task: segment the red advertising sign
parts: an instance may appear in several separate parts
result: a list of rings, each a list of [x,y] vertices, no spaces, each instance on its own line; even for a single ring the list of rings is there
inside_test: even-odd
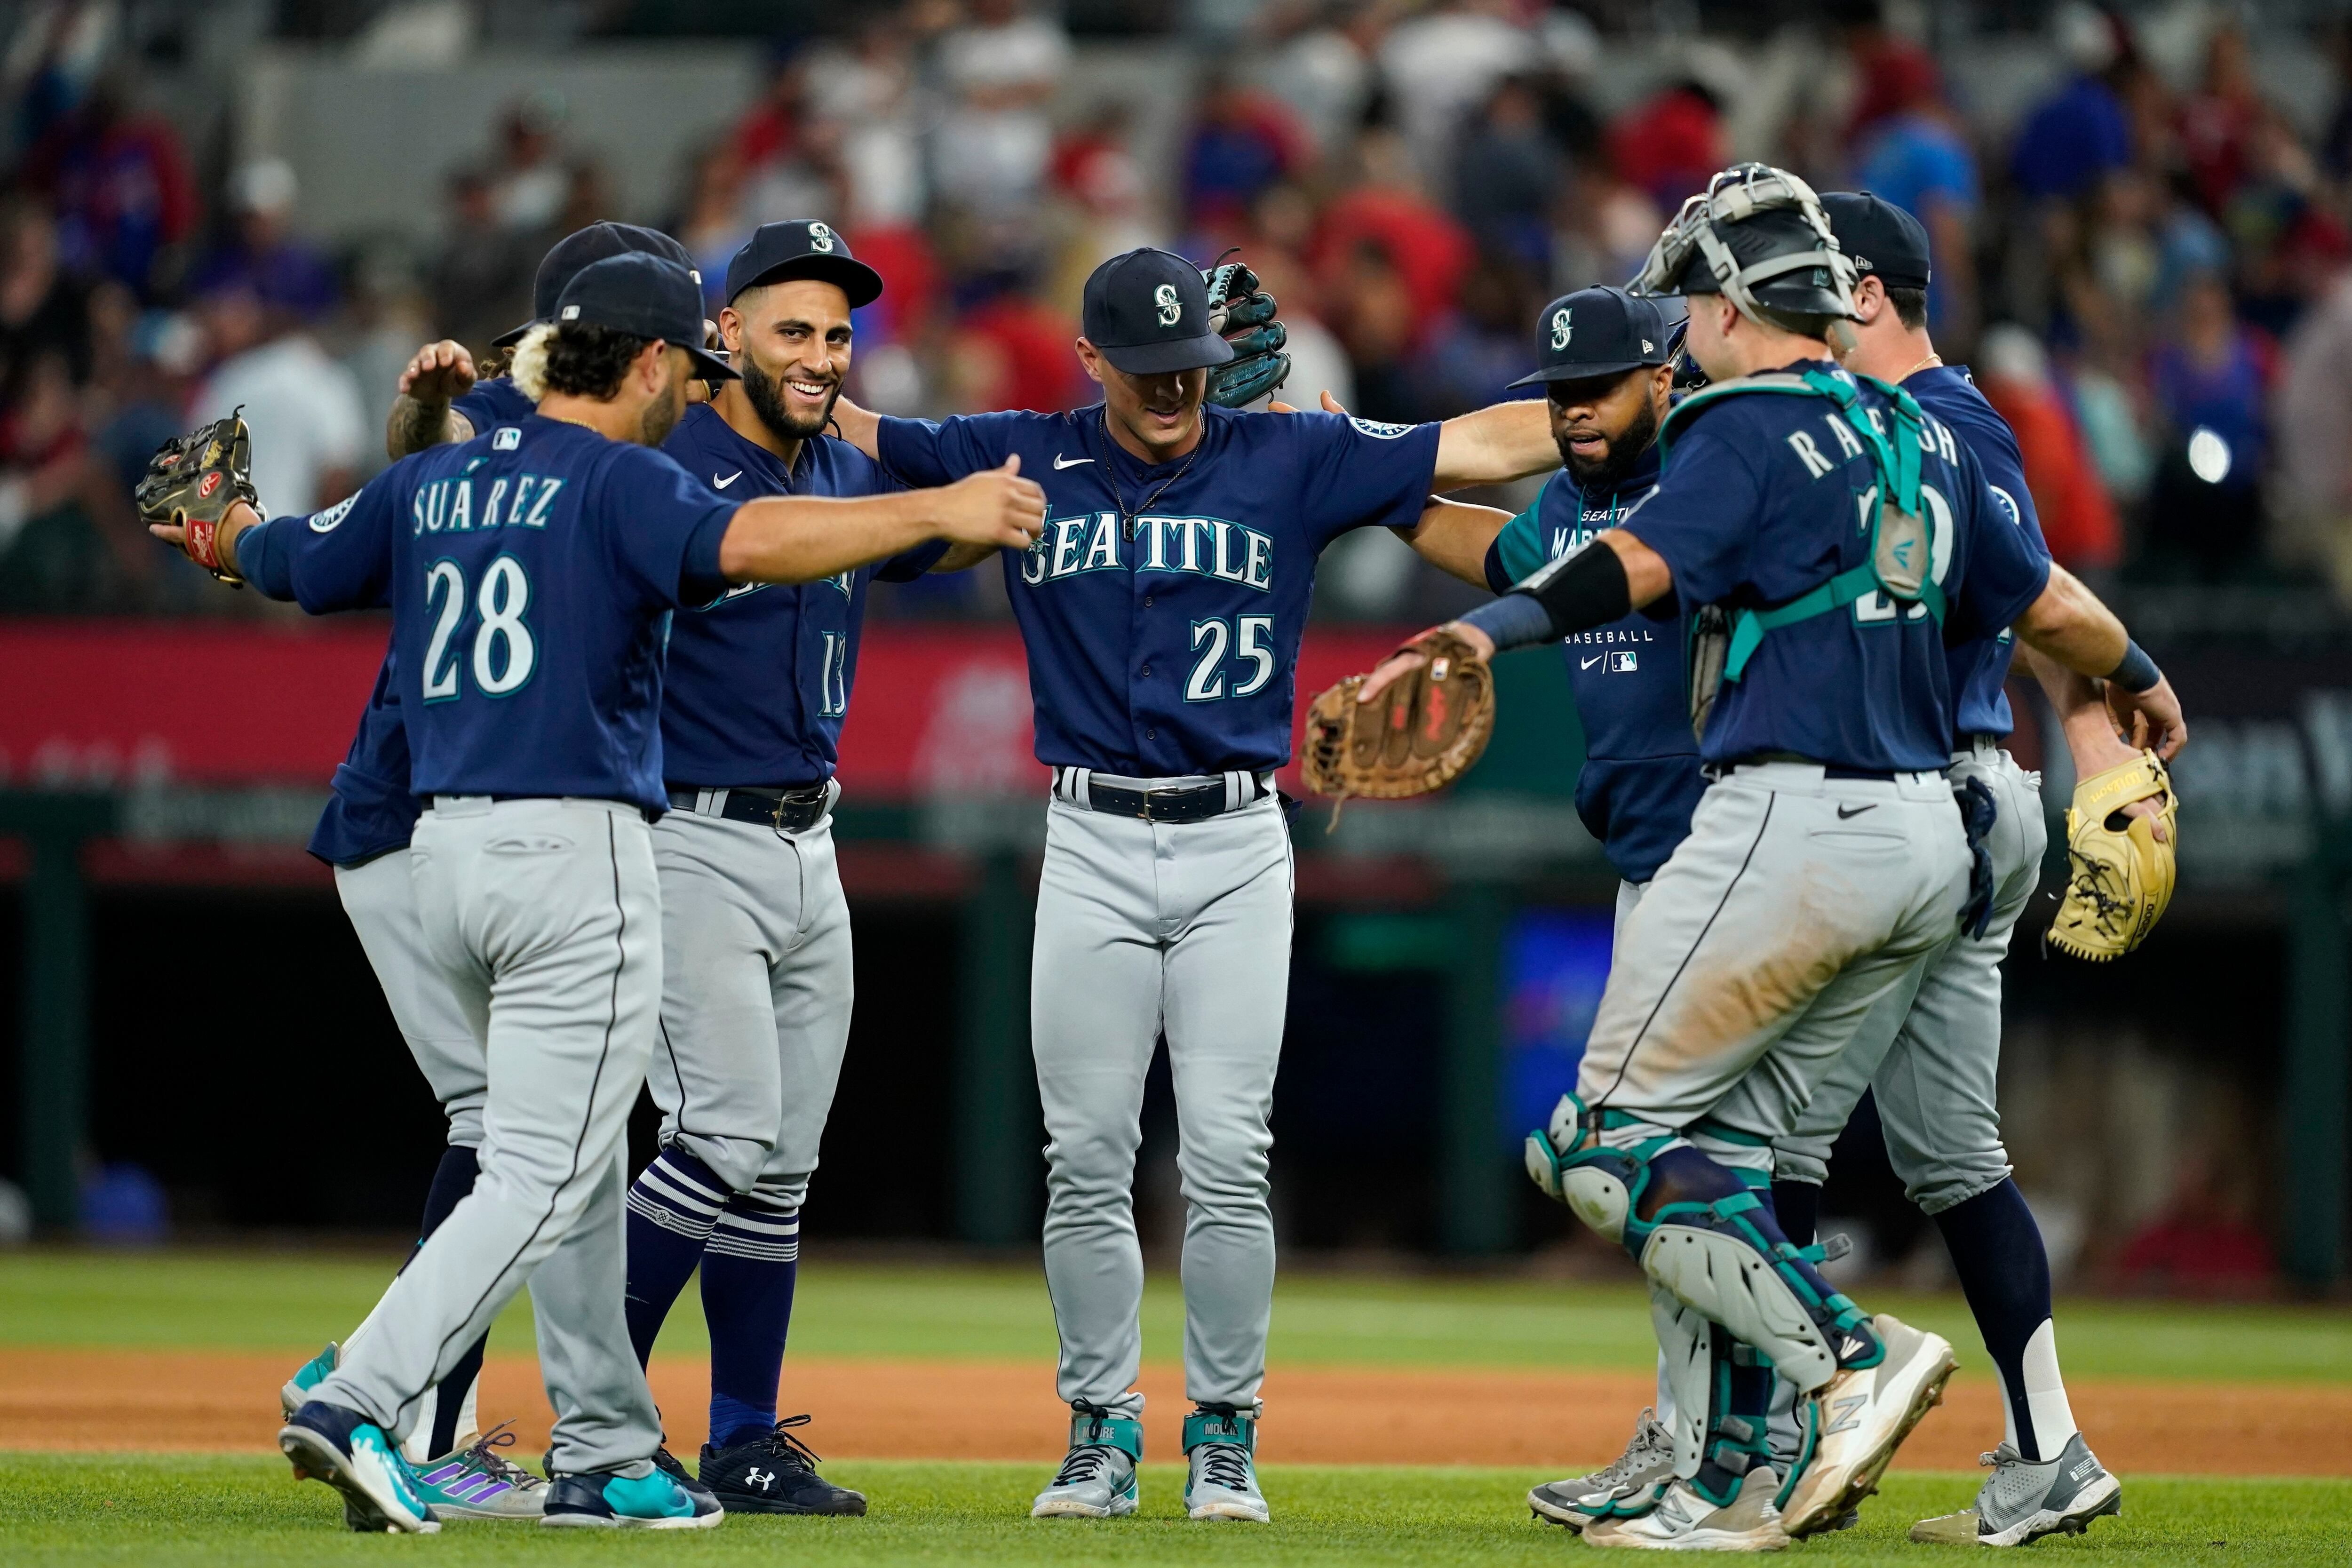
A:
[[[168,778],[209,784],[323,784],[343,756],[382,658],[385,634],[381,622],[258,626],[201,622],[29,620],[1,622],[0,787],[99,785]],[[997,794],[1043,789],[1044,773],[1034,761],[1025,656],[1017,631],[1006,625],[912,626],[872,625],[864,639],[839,772],[845,788],[871,800],[951,793]],[[1304,696],[1376,662],[1397,643],[1394,632],[1349,628],[1311,633],[1302,654],[1297,687]]]

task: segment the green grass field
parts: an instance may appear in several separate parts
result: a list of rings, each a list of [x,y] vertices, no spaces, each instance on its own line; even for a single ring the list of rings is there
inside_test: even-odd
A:
[[[1588,1551],[1559,1529],[1531,1523],[1520,1500],[1535,1471],[1269,1467],[1265,1479],[1278,1519],[1272,1528],[1193,1524],[1180,1516],[1181,1468],[1149,1465],[1142,1515],[1098,1524],[1027,1521],[1024,1508],[1041,1477],[1035,1465],[838,1461],[826,1473],[875,1496],[876,1512],[861,1521],[732,1518],[716,1532],[594,1535],[454,1522],[435,1540],[365,1540],[341,1531],[337,1500],[323,1487],[291,1483],[281,1460],[261,1456],[0,1454],[0,1564],[337,1563],[419,1552],[447,1565],[532,1558],[813,1564],[899,1563],[1118,1563],[1507,1564]],[[140,1255],[46,1251],[10,1255],[0,1266],[0,1350],[35,1346],[307,1352],[363,1315],[397,1257],[190,1252]],[[1293,1270],[1279,1284],[1272,1358],[1277,1363],[1431,1368],[1640,1369],[1653,1354],[1637,1288],[1505,1279],[1390,1278]],[[1055,1351],[1050,1306],[1035,1269],[830,1263],[805,1275],[794,1319],[796,1355],[1045,1363]],[[2352,1560],[2352,1480],[2219,1480],[2127,1476],[2125,1518],[2035,1548],[2042,1556],[2118,1564],[2343,1563]],[[2071,1376],[2352,1383],[2352,1313],[2332,1309],[2078,1300],[2062,1305],[2063,1342]],[[1804,1559],[1833,1563],[1933,1563],[1957,1549],[1913,1546],[1902,1538],[1910,1520],[1965,1505],[1976,1476],[1896,1473],[1857,1531],[1805,1543]],[[1945,1332],[1960,1347],[1965,1375],[1982,1375],[1982,1353],[1958,1299],[1869,1294],[1869,1301]],[[1148,1357],[1170,1362],[1180,1347],[1181,1305],[1172,1280],[1155,1276],[1144,1310]],[[691,1356],[706,1348],[691,1290],[673,1316],[665,1349]],[[499,1321],[497,1350],[530,1353],[527,1299]]]
[[[341,1532],[338,1505],[326,1489],[288,1482],[282,1464],[260,1458],[0,1456],[0,1559],[18,1567],[100,1563],[248,1564],[430,1561],[446,1566],[528,1561],[831,1564],[912,1563],[1412,1563],[1417,1568],[1553,1562],[1589,1550],[1556,1527],[1533,1523],[1519,1499],[1537,1475],[1523,1472],[1269,1467],[1265,1482],[1277,1519],[1270,1528],[1189,1522],[1177,1508],[1181,1467],[1146,1466],[1143,1512],[1115,1521],[1032,1521],[1023,1515],[1037,1478],[1034,1465],[840,1463],[830,1473],[877,1496],[877,1510],[863,1521],[731,1518],[713,1532],[583,1534],[488,1524],[450,1524],[434,1540],[363,1538]],[[2125,1514],[2081,1540],[2046,1539],[2036,1556],[2120,1565],[2342,1563],[2352,1518],[2352,1481],[2216,1482],[2134,1478]],[[1894,1477],[1863,1527],[1800,1547],[1803,1561],[1843,1564],[1934,1563],[1959,1549],[1912,1546],[1902,1538],[1909,1519],[1965,1500],[1967,1478]]]
[[[337,1256],[42,1252],[13,1256],[0,1270],[0,1344],[309,1352],[363,1317],[398,1260]],[[1573,1285],[1509,1279],[1380,1277],[1293,1271],[1278,1282],[1270,1360],[1301,1365],[1601,1369],[1645,1367],[1654,1352],[1637,1285]],[[1053,1321],[1042,1275],[1036,1269],[833,1264],[803,1276],[792,1327],[794,1353],[826,1357],[1036,1361],[1055,1355]],[[2070,1376],[2352,1383],[2352,1314],[2339,1308],[2083,1300],[2061,1303],[2062,1344]],[[1870,1291],[1867,1304],[1947,1335],[1959,1350],[1964,1370],[1981,1370],[1982,1352],[1964,1305],[1956,1295],[1913,1297]],[[1173,1362],[1181,1342],[1181,1300],[1174,1279],[1155,1273],[1146,1293],[1144,1328],[1148,1357]],[[708,1350],[697,1297],[689,1289],[670,1318],[662,1349],[692,1356]],[[499,1320],[493,1352],[532,1353],[527,1295]]]

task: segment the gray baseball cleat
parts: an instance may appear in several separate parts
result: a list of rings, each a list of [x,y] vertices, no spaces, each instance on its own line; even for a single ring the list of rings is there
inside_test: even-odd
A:
[[[2053,1460],[2026,1462],[2017,1448],[2006,1442],[1979,1459],[1991,1469],[1971,1508],[1916,1522],[1908,1534],[1913,1542],[1977,1544],[2000,1547],[2024,1545],[2051,1533],[2082,1534],[2097,1517],[2122,1514],[2120,1482],[2100,1464],[2078,1431]]]
[[[1613,1500],[1625,1499],[1673,1475],[1675,1460],[1672,1435],[1656,1420],[1654,1407],[1644,1407],[1638,1419],[1636,1428],[1623,1453],[1611,1464],[1585,1476],[1538,1485],[1527,1494],[1527,1500],[1534,1515],[1580,1532],[1598,1510],[1579,1513],[1572,1505],[1579,1500],[1598,1495]]]
[[[1223,1405],[1196,1409],[1183,1423],[1183,1442],[1190,1467],[1184,1497],[1187,1514],[1192,1520],[1231,1520],[1262,1523],[1270,1522],[1270,1510],[1258,1484],[1254,1463],[1255,1415]]]
[[[1831,1529],[1872,1493],[1898,1447],[1931,1408],[1941,1402],[1944,1386],[1958,1364],[1948,1341],[1880,1313],[1871,1322],[1882,1353],[1873,1365],[1843,1368],[1812,1395],[1812,1449],[1780,1502],[1783,1525],[1791,1536],[1801,1537]]]
[[[1774,1501],[1780,1479],[1769,1467],[1760,1465],[1744,1474],[1738,1492],[1727,1505],[1715,1503],[1687,1480],[1675,1480],[1664,1488],[1654,1507],[1638,1516],[1597,1519],[1582,1531],[1584,1541],[1592,1547],[1678,1551],[1761,1552],[1784,1550],[1791,1543]]]
[[[1108,1518],[1134,1513],[1138,1506],[1137,1465],[1141,1456],[1141,1426],[1139,1418],[1113,1416],[1106,1407],[1074,1401],[1069,1451],[1051,1484],[1034,1500],[1032,1518]]]

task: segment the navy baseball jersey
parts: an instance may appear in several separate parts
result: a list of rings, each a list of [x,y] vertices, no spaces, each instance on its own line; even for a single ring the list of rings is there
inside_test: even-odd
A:
[[[1685,622],[1674,595],[1609,625],[1563,638],[1562,648],[1588,752],[1576,790],[1576,810],[1624,880],[1646,883],[1687,833],[1692,814],[1706,784],[1688,714],[1685,670]],[[1498,593],[1632,517],[1658,487],[1659,459],[1654,445],[1632,472],[1606,489],[1585,490],[1564,469],[1549,479],[1534,504],[1506,523],[1486,560],[1489,585]]]
[[[1045,487],[1048,520],[1031,550],[1005,555],[1006,585],[1027,647],[1039,761],[1145,778],[1279,768],[1291,755],[1296,666],[1318,552],[1339,533],[1362,525],[1415,525],[1433,480],[1439,426],[1387,425],[1321,413],[1254,414],[1204,406],[1202,438],[1192,455],[1146,467],[1109,438],[1101,405],[1065,414],[998,413],[932,422],[883,418],[878,447],[885,468],[909,485],[940,485],[1020,456],[1022,474]]]
[[[391,603],[401,714],[412,754],[409,788],[416,795],[576,796],[632,802],[656,814],[666,807],[657,717],[667,617],[677,605],[708,602],[728,586],[718,575],[719,544],[737,504],[718,497],[666,455],[538,415],[400,460],[344,502],[312,516],[278,519],[239,538],[238,565],[260,591],[319,613]]]
[[[497,424],[518,424],[534,413],[536,405],[508,376],[478,380],[469,391],[451,402],[452,411],[465,416],[476,434],[482,434]]]
[[[743,584],[708,605],[680,611],[671,621],[661,723],[666,778],[672,784],[707,787],[799,785],[824,780],[833,773],[852,688],[869,580],[907,581],[921,575],[945,552],[945,542],[935,541],[883,563],[802,585]],[[663,448],[698,479],[731,502],[769,495],[855,497],[885,493],[900,488],[856,448],[828,436],[804,440],[790,472],[772,452],[740,436],[708,405],[692,406]]]
[[[1949,763],[1955,704],[1944,644],[1999,634],[2043,590],[2050,564],[1997,507],[1972,452],[1932,414],[1922,421],[1921,503],[1932,532],[1932,574],[1949,600],[1946,625],[1939,628],[1924,605],[1901,605],[1880,592],[1764,635],[1741,679],[1723,685],[1700,744],[1703,760],[1718,764],[1778,754],[1863,770],[1940,770]],[[1673,431],[1659,489],[1624,528],[1665,559],[1682,605],[1764,609],[1790,603],[1868,558],[1881,479],[1866,446],[1828,397],[1760,392],[1719,397]],[[1865,384],[1861,403],[1882,430],[1896,431],[1886,397]],[[1800,361],[1791,371],[1816,369],[1853,380],[1824,363]]]
[[[408,845],[420,806],[409,787],[410,754],[402,720],[395,654],[388,648],[347,756],[333,775],[331,796],[307,847],[310,854],[331,864],[348,868]]]
[[[1902,384],[1924,410],[1943,422],[1975,456],[2000,510],[2018,527],[2035,553],[2046,560],[2048,553],[2013,431],[1983,396],[1965,367],[1937,366],[1914,374]],[[1955,749],[1971,735],[2007,736],[2015,725],[2005,689],[2014,647],[2007,626],[1992,637],[1972,637],[1953,644],[1948,650],[1956,704]]]

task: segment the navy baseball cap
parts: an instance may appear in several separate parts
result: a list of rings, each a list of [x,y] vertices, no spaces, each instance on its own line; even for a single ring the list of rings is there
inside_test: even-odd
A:
[[[725,280],[725,301],[730,304],[746,289],[789,278],[811,278],[838,285],[854,309],[869,304],[883,292],[883,279],[873,268],[854,258],[845,241],[824,223],[814,220],[788,220],[762,225],[730,261]]]
[[[605,258],[581,269],[563,290],[552,313],[558,329],[570,324],[595,325],[645,339],[660,339],[686,352],[699,380],[737,379],[738,374],[726,362],[703,349],[702,293],[691,270],[662,257],[635,253]]]
[[[1084,284],[1082,330],[1087,339],[1117,368],[1130,374],[1154,374],[1190,370],[1226,363],[1234,357],[1233,347],[1212,328],[1206,284],[1199,269],[1179,255],[1151,247],[1141,247],[1111,258],[1097,267]]]
[[[1926,289],[1931,278],[1928,236],[1918,217],[1875,194],[1836,192],[1822,195],[1822,205],[1843,250],[1851,258],[1859,275],[1879,277],[1884,287]]]
[[[689,254],[680,243],[665,233],[640,226],[601,220],[558,240],[541,260],[533,285],[533,318],[492,340],[493,347],[509,347],[534,325],[552,321],[557,302],[572,279],[585,267],[612,257],[635,253],[660,256],[685,268],[698,287],[701,279]]]
[[[1612,286],[1594,286],[1559,298],[1545,308],[1537,323],[1538,370],[1508,384],[1509,389],[1546,383],[1591,379],[1669,363],[1671,328],[1659,303]]]

